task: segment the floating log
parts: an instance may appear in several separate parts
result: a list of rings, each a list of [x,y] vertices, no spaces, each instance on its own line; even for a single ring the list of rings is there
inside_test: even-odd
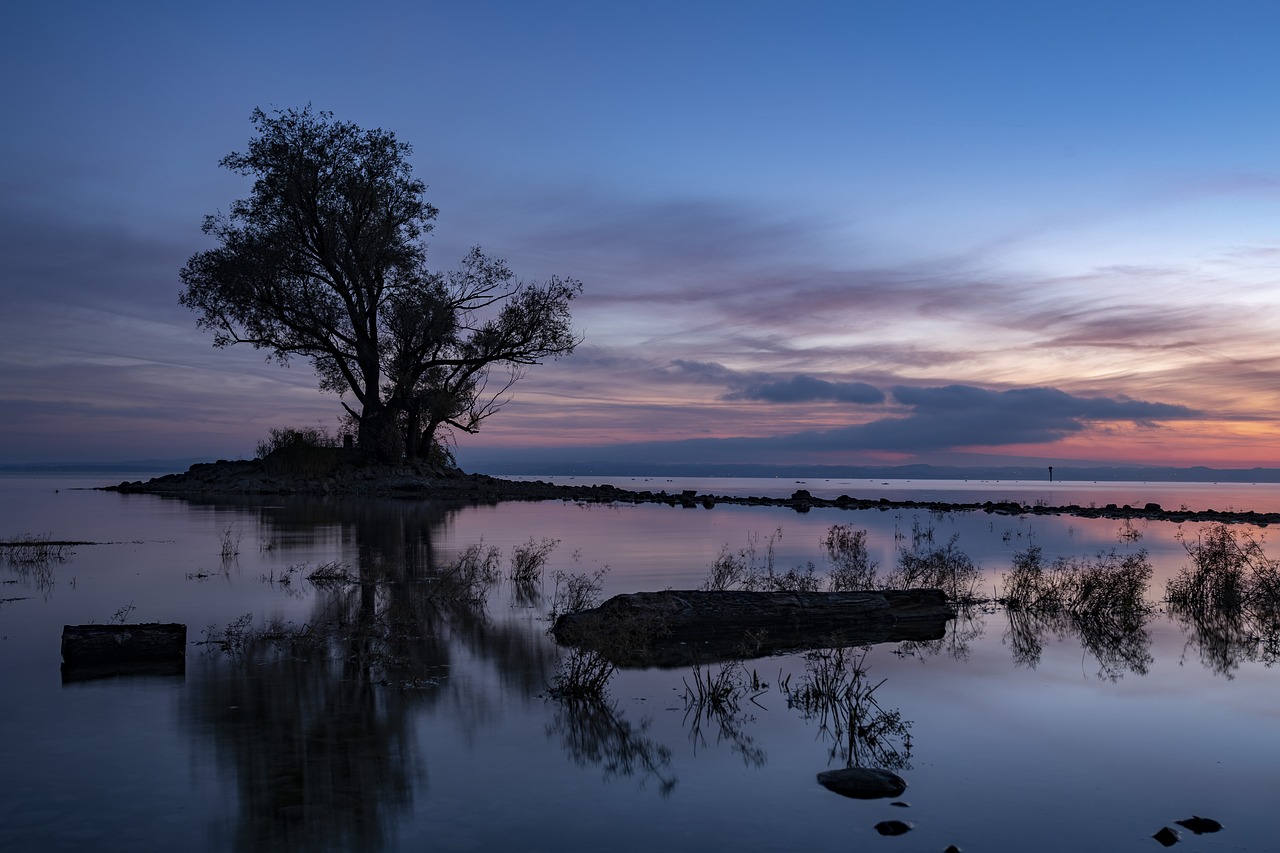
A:
[[[596,650],[615,663],[626,666],[680,666],[719,659],[760,657],[783,652],[836,645],[859,646],[888,642],[937,640],[944,636],[946,621],[956,616],[943,591],[934,589],[846,592],[771,592],[676,590],[619,595],[590,610],[561,616],[553,625],[553,635],[559,643]]]
[[[62,657],[66,664],[75,666],[86,665],[116,664],[146,661],[185,660],[186,644],[186,625],[177,623],[144,623],[129,625],[64,625],[61,645]]]

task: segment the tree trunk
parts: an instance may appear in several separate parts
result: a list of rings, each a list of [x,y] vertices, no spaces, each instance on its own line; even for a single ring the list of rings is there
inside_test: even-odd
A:
[[[359,426],[358,440],[360,449],[369,460],[389,464],[398,464],[403,460],[404,446],[392,412],[382,402],[375,404],[367,404],[362,410]]]

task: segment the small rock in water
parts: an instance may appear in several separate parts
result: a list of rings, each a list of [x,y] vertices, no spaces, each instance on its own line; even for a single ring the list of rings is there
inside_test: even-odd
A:
[[[825,787],[844,796],[860,799],[871,799],[900,796],[906,790],[906,782],[900,777],[886,770],[871,768],[848,768],[840,770],[825,771],[817,774],[817,780]]]
[[[1197,835],[1207,833],[1213,833],[1221,830],[1222,826],[1218,821],[1211,819],[1198,816],[1191,817],[1193,818],[1175,821],[1178,825],[1182,826]]]
[[[1180,840],[1180,836],[1178,832],[1166,826],[1153,835],[1152,837],[1164,846],[1169,847],[1175,844]]]
[[[961,849],[953,844],[944,849],[944,853],[961,853]]]
[[[876,832],[884,836],[895,836],[904,834],[910,831],[913,826],[911,823],[897,820],[881,821],[875,825]]]
[[[909,808],[910,804],[904,801],[895,801],[890,803],[891,807],[892,806],[904,808]]]

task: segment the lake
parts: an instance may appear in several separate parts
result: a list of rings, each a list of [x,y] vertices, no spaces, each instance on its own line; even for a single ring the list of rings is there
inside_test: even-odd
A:
[[[0,540],[27,535],[87,542],[45,561],[0,561],[0,850],[86,850],[744,850],[1152,850],[1154,832],[1196,814],[1221,821],[1220,833],[1183,836],[1182,849],[1274,849],[1280,772],[1280,683],[1274,636],[1165,612],[1164,584],[1189,564],[1187,547],[1207,531],[1166,522],[923,511],[584,505],[548,502],[455,507],[424,501],[266,497],[209,502],[78,489],[148,475],[116,473],[0,476]],[[548,614],[572,576],[599,580],[599,594],[698,587],[722,553],[825,576],[832,566],[821,543],[834,524],[866,531],[867,554],[887,572],[909,551],[952,545],[981,571],[978,591],[995,598],[1016,557],[1037,546],[1046,560],[1146,556],[1152,610],[1121,637],[1068,620],[1022,618],[993,603],[971,608],[937,641],[614,672],[602,702],[555,697],[569,654],[548,638]],[[613,478],[618,487],[770,495],[794,491],[925,500],[1161,504],[1167,507],[1280,510],[1277,485],[666,480]],[[62,673],[59,642],[64,623],[181,622],[189,626],[185,669],[176,673]],[[550,546],[540,584],[487,583],[477,599],[441,594],[444,569],[491,558],[504,576],[517,549]],[[899,799],[854,800],[824,789],[815,774],[853,764],[890,767],[909,783]],[[805,703],[802,689],[834,662],[857,669],[864,714],[852,726],[833,708]],[[737,686],[731,701],[715,708],[695,701],[699,683],[722,674]],[[1280,551],[1263,528],[1238,527],[1274,558]],[[891,819],[913,824],[904,837],[881,836],[875,826]]]

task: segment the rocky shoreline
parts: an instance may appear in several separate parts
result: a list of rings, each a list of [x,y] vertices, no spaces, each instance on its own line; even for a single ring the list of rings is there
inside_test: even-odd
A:
[[[1237,511],[1166,509],[1152,502],[1139,506],[1108,504],[1102,507],[1026,505],[1013,501],[971,503],[857,498],[845,494],[832,499],[817,497],[802,489],[785,498],[714,495],[688,490],[677,493],[625,490],[608,484],[568,485],[539,481],[514,481],[419,463],[396,466],[359,464],[345,461],[312,472],[280,471],[267,459],[196,464],[184,473],[102,487],[109,491],[175,496],[260,495],[355,496],[431,499],[463,503],[555,500],[592,503],[659,503],[674,507],[713,509],[717,504],[786,507],[802,513],[816,508],[857,509],[922,509],[941,512],[983,512],[1005,515],[1068,515],[1089,518],[1142,519],[1174,522],[1207,522],[1240,523],[1262,526],[1280,523],[1280,513]]]

